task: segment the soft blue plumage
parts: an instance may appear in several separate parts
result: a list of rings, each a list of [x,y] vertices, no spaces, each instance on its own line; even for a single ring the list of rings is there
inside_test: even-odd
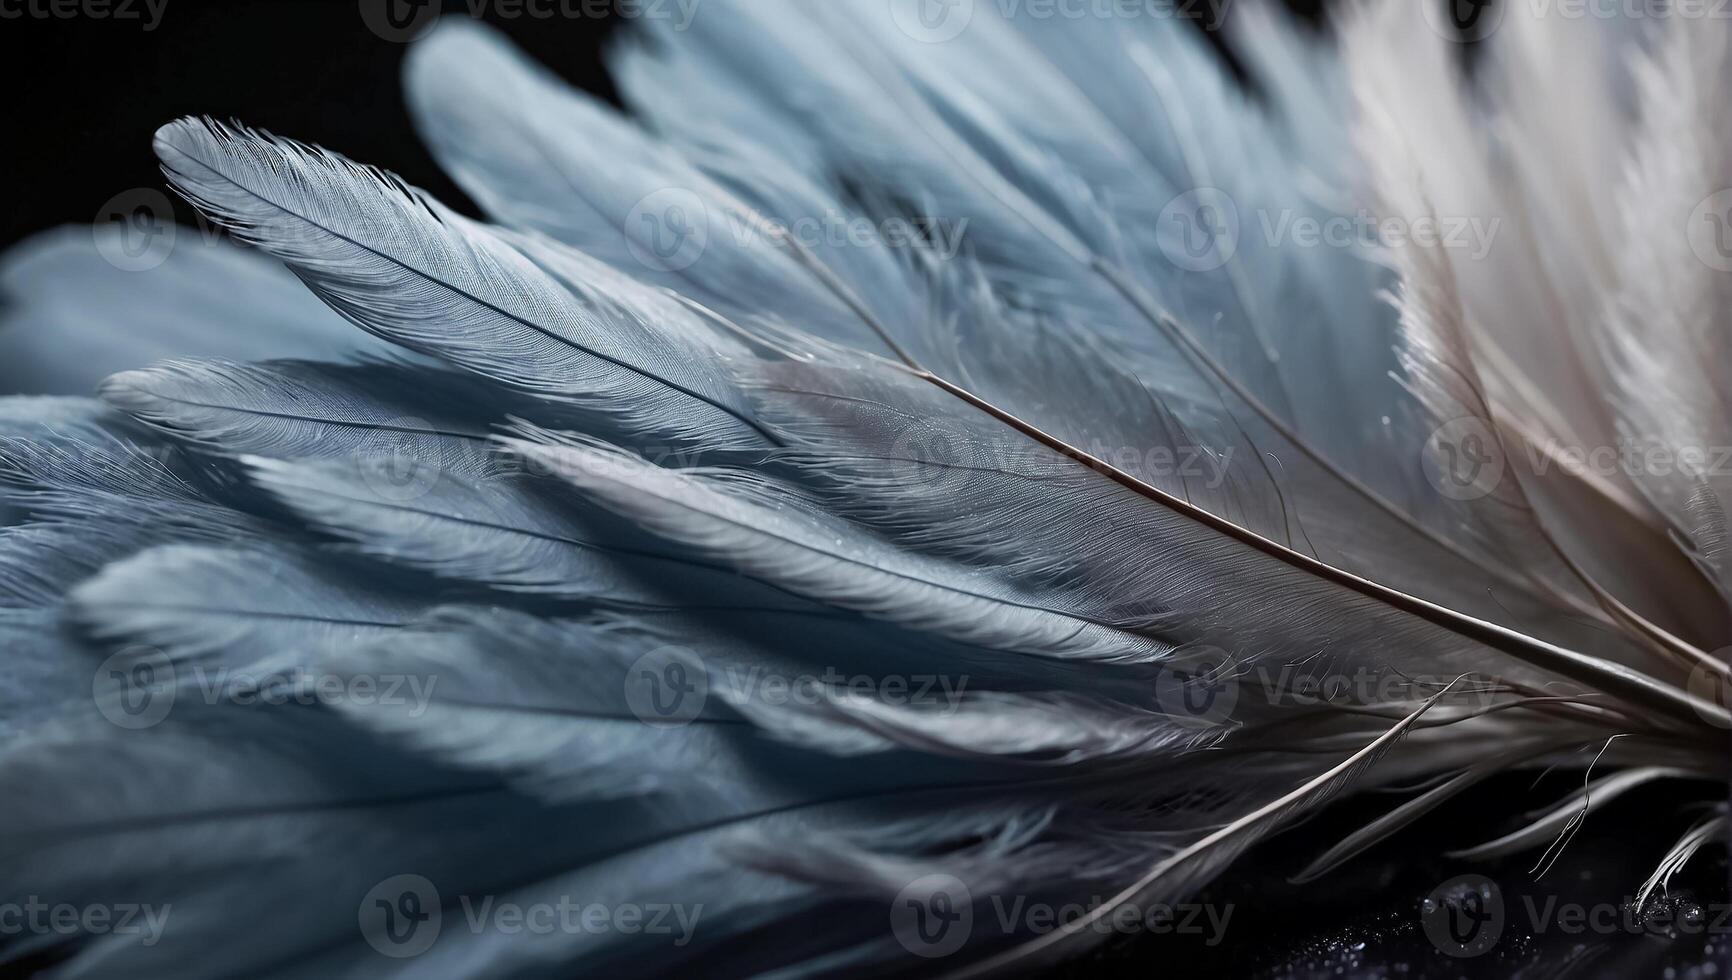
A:
[[[1261,221],[1350,215],[1366,198],[1399,210],[1406,164],[1377,70],[1422,38],[1409,15],[1355,8],[1338,41],[1307,35],[1262,5],[1235,21],[1235,40],[1272,98],[1252,102],[1187,25],[1167,19],[1004,19],[981,4],[966,31],[928,44],[885,3],[709,2],[688,26],[646,20],[613,57],[634,120],[563,84],[485,28],[450,17],[410,52],[408,101],[432,151],[495,224],[460,216],[388,173],[288,139],[203,119],[169,122],[154,143],[170,184],[250,250],[187,233],[158,269],[134,274],[103,265],[104,236],[60,231],[18,247],[0,269],[11,302],[1,332],[0,533],[0,898],[168,909],[152,942],[110,932],[0,935],[0,964],[26,961],[67,977],[949,974],[1030,968],[1086,949],[1117,905],[1183,899],[1262,838],[1347,789],[1425,785],[1318,862],[1325,871],[1498,769],[1560,765],[1622,767],[1624,784],[1724,778],[1724,625],[1713,480],[1680,526],[1674,490],[1536,476],[1506,447],[1514,489],[1463,502],[1426,479],[1438,423],[1468,415],[1514,447],[1538,413],[1506,391],[1527,350],[1453,294],[1448,259],[1267,240]],[[473,924],[476,901],[670,909],[678,928],[509,930]],[[1218,264],[1187,268],[1167,204],[1202,188],[1238,203],[1242,246]],[[898,923],[935,877],[964,885],[976,922],[966,940],[939,952]],[[1074,902],[1112,895],[1069,929],[997,928],[992,901]],[[810,238],[811,221],[926,228],[924,240]],[[1376,693],[1318,705],[1294,694],[1334,677],[1372,677]],[[430,912],[442,919],[410,950],[376,911]],[[1494,363],[1489,401],[1459,393],[1475,358]],[[702,238],[667,250],[671,201]],[[1548,844],[1556,816],[1491,849]],[[1191,702],[1198,676],[1232,695],[1213,711]],[[1732,176],[1717,146],[1702,149],[1701,173]],[[1387,157],[1350,141],[1361,128],[1386,137]],[[1720,801],[1696,828],[1704,840],[1725,823]]]

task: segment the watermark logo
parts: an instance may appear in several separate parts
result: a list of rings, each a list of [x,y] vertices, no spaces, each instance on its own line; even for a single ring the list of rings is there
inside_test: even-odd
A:
[[[974,15],[976,0],[889,0],[893,21],[904,34],[917,41],[930,44],[947,42],[959,36],[966,30]]]
[[[702,712],[709,696],[709,675],[701,658],[694,652],[682,647],[666,646],[651,651],[638,658],[628,669],[624,684],[624,694],[627,705],[634,715],[649,726],[660,728],[676,728],[688,724]]]
[[[1333,248],[1358,251],[1407,248],[1448,249],[1472,261],[1483,261],[1489,254],[1502,227],[1501,216],[1424,214],[1411,218],[1394,215],[1377,215],[1363,208],[1351,213],[1312,214],[1289,209],[1259,209],[1255,212],[1263,241],[1272,249]]]
[[[409,503],[426,495],[438,482],[443,470],[443,461],[437,457],[437,448],[429,455],[430,448],[438,445],[424,434],[433,428],[426,420],[418,418],[402,418],[377,427],[362,446],[358,454],[361,478],[364,484],[383,501],[393,503]]]
[[[1451,500],[1464,501],[1479,499],[1494,493],[1501,483],[1506,463],[1499,441],[1488,425],[1478,417],[1462,417],[1450,421],[1433,431],[1422,454],[1421,465],[1427,479],[1440,494]]]
[[[567,895],[554,902],[519,903],[498,901],[493,895],[483,896],[478,900],[468,895],[459,895],[465,925],[474,934],[492,931],[507,935],[591,934],[595,935],[615,933],[630,935],[672,936],[671,945],[678,948],[688,945],[693,937],[703,910],[703,904],[661,903],[584,903]]]
[[[1159,673],[1154,680],[1155,702],[1166,716],[1179,724],[1197,728],[1214,729],[1230,723],[1240,695],[1240,685],[1232,659],[1221,648],[1206,646],[1190,647],[1175,656],[1175,662]]]
[[[657,190],[639,200],[627,214],[624,231],[628,252],[647,268],[664,273],[683,271],[697,262],[707,249],[710,231],[710,221],[706,204],[694,191],[674,187]]]
[[[444,928],[465,929],[471,934],[497,933],[503,935],[623,935],[668,936],[676,948],[690,944],[703,912],[703,904],[648,902],[605,903],[581,901],[570,895],[559,896],[557,900],[527,903],[500,900],[494,895],[458,894],[455,904],[463,911],[460,919],[445,920],[441,896],[431,881],[418,874],[400,874],[382,881],[367,892],[358,909],[358,923],[364,939],[378,952],[393,959],[408,959],[428,951]]]
[[[1639,477],[1682,475],[1695,482],[1708,478],[1732,475],[1732,446],[1675,444],[1653,437],[1622,438],[1616,445],[1587,446],[1567,444],[1555,438],[1527,442],[1527,461],[1537,475],[1545,477],[1554,463],[1573,476]]]
[[[541,21],[560,20],[652,19],[670,22],[677,33],[688,30],[703,0],[465,0],[462,12],[472,19],[527,20]],[[376,36],[393,43],[409,43],[425,35],[438,20],[445,5],[439,0],[360,0],[360,10],[363,21]]]
[[[725,224],[734,244],[741,249],[766,241],[777,249],[793,243],[814,251],[848,247],[902,250],[917,249],[926,256],[946,261],[954,259],[965,244],[969,222],[967,217],[954,219],[933,215],[891,216],[876,220],[835,208],[829,208],[820,213],[799,215],[787,220],[765,216],[724,212]]]
[[[1213,947],[1224,941],[1234,909],[1233,905],[1112,902],[1099,894],[1060,904],[1030,899],[1030,895],[991,895],[988,899],[989,914],[977,915],[974,897],[964,883],[952,874],[936,873],[916,878],[895,895],[890,912],[892,931],[899,944],[910,953],[923,958],[934,959],[952,955],[984,930],[994,936],[1017,937],[1048,934],[1061,930],[1107,935],[1153,934],[1203,937],[1204,944]]]
[[[381,881],[365,894],[358,909],[358,924],[363,937],[373,949],[390,958],[409,958],[423,953],[437,940],[442,924],[442,907],[438,891],[428,878],[415,874],[400,874]]]
[[[1535,937],[1557,933],[1568,936],[1650,936],[1671,939],[1684,935],[1725,936],[1732,932],[1732,902],[1700,903],[1683,896],[1649,896],[1644,903],[1629,895],[1618,901],[1589,903],[1562,901],[1555,895],[1520,894],[1514,902],[1504,896],[1497,885],[1481,875],[1463,875],[1442,883],[1427,896],[1420,908],[1422,929],[1436,948],[1449,957],[1468,958],[1482,955],[1497,945],[1510,920],[1518,922],[1518,932]]]
[[[147,271],[161,265],[173,251],[177,232],[171,202],[162,191],[150,188],[134,188],[112,196],[98,211],[93,228],[94,241],[98,252],[108,263],[123,271],[134,272]]]
[[[148,34],[159,26],[167,5],[167,0],[0,0],[0,20],[34,19],[38,20],[57,19],[63,20],[80,19],[126,21],[142,21],[141,29]]]
[[[1028,902],[1024,896],[1016,896],[1008,902],[1003,896],[993,895],[990,900],[997,927],[1006,935],[1044,934],[1063,929],[1092,932],[1098,935],[1120,935],[1139,934],[1201,936],[1205,946],[1214,947],[1224,941],[1235,906],[1231,904],[1183,903],[1172,905],[1161,903],[1118,902],[1109,906],[1101,895],[1092,896],[1088,901],[1055,905],[1043,902]]]
[[[1237,252],[1241,228],[1238,208],[1231,196],[1218,188],[1204,187],[1187,191],[1168,202],[1157,218],[1158,246],[1170,263],[1184,271],[1203,272],[1217,270],[1232,260]]]
[[[128,647],[109,656],[98,667],[92,679],[92,697],[101,715],[117,727],[130,730],[148,729],[162,722],[173,708],[177,695],[176,672],[173,661],[162,651],[148,647]]]
[[[1083,460],[1090,467],[1104,470],[1096,461],[1149,482],[1180,479],[1188,486],[1200,485],[1212,490],[1221,488],[1225,484],[1237,448],[1230,446],[1218,453],[1207,447],[1187,444],[1154,446],[1146,448],[1130,446],[1111,447],[1097,440],[1087,445],[1086,451],[1091,460]]]
[[[1560,902],[1555,895],[1542,898],[1523,894],[1520,903],[1527,920],[1526,925],[1536,937],[1554,931],[1566,935],[1633,936],[1646,935],[1673,940],[1682,935],[1726,936],[1732,929],[1732,904],[1721,902],[1703,904],[1678,896],[1650,896],[1645,903],[1638,904],[1633,896],[1626,896],[1622,901],[1592,903]]]
[[[172,904],[159,905],[126,903],[78,905],[46,902],[31,894],[22,902],[0,902],[0,936],[16,936],[20,935],[70,937],[98,935],[138,937],[139,946],[153,947],[160,939],[172,909]]]
[[[1421,0],[1420,5],[1426,21],[1435,32],[1450,41],[1468,43],[1481,41],[1491,36],[1502,24],[1506,5],[1513,0]]]
[[[891,674],[880,676],[864,674],[846,674],[834,667],[826,667],[820,672],[792,675],[769,671],[759,665],[727,667],[722,673],[723,695],[736,705],[755,703],[773,707],[792,705],[818,705],[835,698],[845,697],[868,700],[883,706],[932,708],[944,712],[954,712],[960,707],[969,683],[969,675],[929,674]]]
[[[1687,239],[1692,251],[1704,265],[1721,272],[1732,272],[1732,188],[1717,191],[1701,201],[1692,212],[1688,220]]]
[[[359,7],[362,20],[372,33],[384,40],[395,43],[409,43],[425,35],[439,19],[442,5],[440,0],[360,0]]]
[[[1497,943],[1504,929],[1505,909],[1501,891],[1495,883],[1482,875],[1465,875],[1448,880],[1431,891],[1421,904],[1421,922],[1424,933],[1438,950],[1451,957],[1470,958],[1483,954]]]
[[[1508,689],[1494,678],[1482,677],[1473,683],[1466,683],[1457,675],[1408,674],[1389,667],[1374,668],[1358,665],[1342,670],[1317,667],[1314,661],[1278,665],[1259,664],[1238,679],[1239,689],[1257,691],[1269,705],[1294,705],[1302,707],[1413,704],[1448,690],[1448,703],[1455,705],[1471,704],[1481,708],[1489,707]]]
[[[135,647],[117,652],[100,664],[91,684],[98,711],[114,725],[130,730],[147,729],[163,722],[179,702],[246,706],[319,705],[391,706],[406,708],[410,717],[420,717],[428,709],[438,676],[391,673],[344,675],[312,672],[299,668],[259,673],[222,667],[213,670],[201,665],[177,667],[167,655],[153,648]]]
[[[939,958],[955,953],[966,943],[973,929],[974,911],[972,896],[964,883],[953,875],[937,873],[918,877],[900,890],[893,900],[890,912],[892,933],[905,950],[924,958]]]
[[[959,490],[971,474],[964,466],[964,457],[961,449],[962,437],[944,428],[940,420],[914,418],[900,431],[885,457],[893,476],[898,482],[908,486],[923,486],[931,489]]]

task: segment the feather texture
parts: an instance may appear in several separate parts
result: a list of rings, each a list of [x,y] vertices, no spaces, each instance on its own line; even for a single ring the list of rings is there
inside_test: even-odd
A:
[[[1267,837],[1349,792],[1423,785],[1314,860],[1301,877],[1324,875],[1494,774],[1517,768],[1613,769],[1463,858],[1542,850],[1604,802],[1663,781],[1698,787],[1726,779],[1728,571],[1724,474],[1564,468],[1569,449],[1643,438],[1674,453],[1729,437],[1715,369],[1728,345],[1720,282],[1679,229],[1731,174],[1711,98],[1726,74],[1726,34],[1518,21],[1494,39],[1472,84],[1413,5],[1355,5],[1330,36],[1307,36],[1268,6],[1246,10],[1228,31],[1270,98],[1249,99],[1207,44],[1172,19],[1020,19],[980,7],[956,36],[926,44],[891,5],[711,2],[688,26],[645,20],[612,59],[633,119],[574,91],[478,24],[444,23],[410,51],[410,108],[433,153],[490,219],[464,218],[386,171],[242,126],[187,118],[162,127],[154,144],[170,184],[251,253],[211,242],[124,281],[63,233],[8,256],[0,409],[0,767],[0,901],[153,902],[173,913],[151,945],[98,933],[0,940],[0,965],[49,959],[63,976],[862,974],[1022,970],[1082,951],[1129,905],[1185,899]],[[576,897],[605,909],[666,909],[675,927],[505,929],[476,908],[562,908]],[[1395,239],[1402,229],[1456,219],[1492,222],[1484,254]],[[1078,903],[1108,895],[1061,928],[983,924],[1008,902]],[[1644,896],[1724,830],[1723,803],[1672,844]],[[1369,216],[1375,229],[1315,248],[1278,230]],[[902,913],[975,917],[942,949]],[[1235,231],[1198,252],[1195,223],[1231,210]],[[1559,114],[1572,91],[1604,97]]]

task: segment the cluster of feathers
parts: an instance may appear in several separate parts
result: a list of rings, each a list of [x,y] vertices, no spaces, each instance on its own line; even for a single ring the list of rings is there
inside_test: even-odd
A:
[[[0,957],[76,976],[805,974],[892,969],[972,973],[1049,963],[1087,948],[1119,904],[1182,900],[1257,842],[1344,791],[1421,786],[1311,867],[1323,874],[1492,774],[1573,767],[1585,787],[1466,857],[1542,851],[1604,801],[1663,782],[1702,787],[1701,802],[1655,841],[1649,891],[1726,830],[1731,480],[1723,468],[1593,471],[1542,463],[1561,446],[1732,447],[1732,278],[1693,255],[1685,223],[1732,176],[1731,57],[1724,21],[1507,18],[1470,71],[1413,2],[1355,6],[1321,33],[1247,2],[1228,19],[1229,38],[1266,96],[1252,100],[1190,24],[1162,18],[1001,18],[981,3],[960,35],[933,44],[902,31],[887,3],[707,2],[690,24],[636,23],[611,60],[631,117],[561,83],[484,26],[450,17],[411,49],[406,86],[420,132],[490,223],[459,215],[387,173],[292,140],[196,118],[163,126],[155,146],[171,186],[242,246],[185,232],[161,267],[134,273],[104,263],[114,227],[46,234],[6,258],[0,413],[0,901],[172,907],[159,942],[106,931],[6,934]],[[403,873],[423,876],[457,920],[459,897],[703,906],[690,942],[623,931],[446,930],[418,957],[383,957],[356,925],[369,890]],[[1064,928],[1036,934],[979,928],[949,957],[924,959],[892,933],[892,897],[937,875],[975,899],[1105,900]],[[1263,215],[1350,216],[1362,211],[1410,223],[1459,215],[1499,221],[1489,257],[1430,243],[1304,248],[1263,234]],[[1163,206],[1198,187],[1230,196],[1246,225],[1230,262],[1180,269]],[[688,724],[645,724],[630,685],[644,657],[701,671],[709,696]],[[966,232],[954,257],[930,242],[804,241],[802,217],[919,218]],[[673,191],[710,229],[696,260],[659,263],[641,202]],[[425,705],[315,696],[295,685],[405,675],[438,678]],[[1429,480],[1427,456],[1457,451],[1504,468],[1485,496],[1452,500]],[[1186,717],[1158,690],[1201,671],[1241,685],[1230,714]],[[176,686],[172,711],[151,725],[124,726],[124,675]],[[1263,687],[1361,673],[1380,696],[1322,703]],[[740,676],[847,678],[803,697],[765,698]],[[915,676],[963,680],[952,700],[888,696]],[[1224,477],[1203,480],[1157,463],[1199,448]],[[210,696],[218,677],[245,678],[257,689]]]

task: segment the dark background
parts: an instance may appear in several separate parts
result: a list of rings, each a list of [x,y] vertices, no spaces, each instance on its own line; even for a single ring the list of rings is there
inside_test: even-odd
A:
[[[8,191],[0,208],[0,248],[59,223],[91,223],[104,203],[123,189],[163,186],[149,143],[163,122],[190,113],[230,117],[394,170],[457,209],[475,213],[473,205],[441,174],[412,131],[398,82],[405,46],[382,39],[364,26],[357,0],[168,0],[161,22],[149,33],[135,20],[0,19],[0,78],[5,96],[1,169]],[[1579,775],[1558,775],[1535,787],[1529,775],[1492,781],[1350,867],[1313,885],[1293,886],[1285,879],[1330,845],[1400,797],[1354,800],[1263,846],[1202,897],[1235,906],[1227,944],[1210,949],[1192,937],[1120,939],[1067,972],[1080,977],[1109,972],[1157,977],[1514,976],[1658,976],[1669,965],[1683,978],[1712,959],[1726,964],[1724,935],[1719,953],[1705,954],[1701,942],[1649,936],[1526,935],[1513,920],[1497,950],[1476,960],[1450,960],[1435,952],[1417,928],[1416,906],[1435,885],[1457,875],[1478,871],[1496,879],[1513,909],[1525,895],[1540,901],[1615,902],[1635,889],[1691,818],[1678,809],[1689,794],[1639,793],[1593,815],[1556,868],[1536,883],[1528,856],[1490,867],[1467,866],[1439,855],[1501,834],[1526,810],[1547,805],[1579,786]],[[512,19],[484,17],[576,86],[613,97],[599,56],[609,34],[620,26],[607,19]],[[1674,883],[1674,894],[1703,902],[1726,901],[1724,850],[1709,850]],[[1326,0],[1290,0],[1289,5],[1315,20]],[[191,222],[192,209],[177,201],[180,221]],[[460,15],[465,4],[449,1],[446,16]],[[792,0],[796,2],[869,2],[865,0]]]
[[[91,222],[108,199],[125,189],[163,186],[150,145],[152,132],[166,121],[192,113],[234,119],[391,169],[453,207],[474,214],[473,206],[440,171],[415,136],[401,95],[399,69],[406,47],[373,34],[360,16],[360,0],[167,0],[159,24],[147,33],[138,19],[0,19],[0,73],[6,150],[0,168],[12,190],[0,212],[0,248],[36,231],[67,222]],[[488,2],[483,18],[570,82],[611,99],[614,94],[599,57],[607,36],[620,26],[613,18],[500,18]],[[1326,0],[1288,0],[1288,6],[1314,17]],[[445,0],[443,16],[468,15],[465,1]],[[182,222],[192,221],[192,210],[177,202]],[[14,9],[27,2],[50,3],[54,0],[5,0]],[[129,3],[143,16],[143,0],[108,0]]]
[[[155,128],[182,115],[203,114],[244,123],[342,152],[353,159],[390,168],[447,203],[474,215],[474,207],[440,171],[415,136],[401,93],[400,67],[407,45],[381,39],[363,23],[357,0],[168,0],[158,26],[147,33],[139,20],[33,19],[0,20],[0,91],[4,91],[7,152],[0,167],[14,191],[0,212],[0,246],[59,223],[92,221],[108,198],[131,187],[164,187],[151,146]],[[534,56],[578,86],[614,97],[598,56],[605,38],[617,26],[609,19],[535,20],[484,16]],[[467,11],[463,2],[448,2],[445,17]],[[181,221],[191,222],[193,211],[177,201]],[[142,0],[130,0],[143,15]]]

